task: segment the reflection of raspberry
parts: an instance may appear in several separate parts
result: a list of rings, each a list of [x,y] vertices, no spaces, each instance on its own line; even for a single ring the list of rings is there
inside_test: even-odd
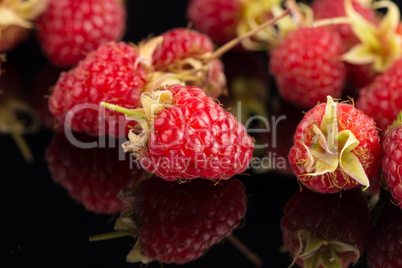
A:
[[[222,182],[216,185],[208,181],[202,180],[197,180],[182,184],[162,181],[155,178],[151,178],[141,182],[132,194],[128,201],[129,207],[122,212],[116,228],[132,232],[137,238],[137,244],[127,257],[128,262],[136,262],[140,261],[147,263],[154,260],[166,263],[173,263],[182,264],[196,259],[203,255],[206,250],[226,237],[239,225],[246,212],[246,198],[244,185],[237,179]]]
[[[374,228],[368,244],[366,254],[368,267],[372,268],[383,267],[401,267],[402,261],[402,210],[395,206],[391,205],[382,211],[382,213]]]
[[[97,49],[88,54],[85,59],[81,61],[77,67],[67,72],[62,72],[55,86],[49,99],[49,107],[51,112],[58,120],[61,124],[65,123],[75,131],[83,131],[91,135],[100,135],[109,134],[113,136],[122,136],[126,134],[129,128],[124,129],[124,116],[111,111],[101,109],[102,113],[100,119],[99,104],[102,101],[119,104],[127,108],[136,108],[139,104],[140,96],[147,75],[145,69],[140,66],[135,64],[138,56],[137,50],[131,46],[123,42],[110,42],[102,45]],[[73,109],[79,109],[72,114],[71,122],[66,121],[66,115]],[[119,125],[123,127],[122,132],[119,128]]]
[[[46,151],[46,159],[54,181],[58,183],[68,191],[69,195],[80,203],[88,210],[97,213],[102,213],[106,214],[119,212],[123,207],[123,202],[117,197],[120,190],[124,188],[130,187],[146,173],[135,167],[131,168],[129,161],[120,161],[118,158],[118,148],[97,148],[86,149],[75,147],[66,137],[63,133],[58,133],[53,138]],[[86,143],[99,141],[97,139],[81,134],[74,133],[76,139]]]
[[[124,144],[125,151],[132,151],[146,170],[154,173],[163,179],[171,181],[179,179],[192,179],[200,177],[206,179],[227,179],[246,170],[251,159],[254,143],[252,139],[247,133],[245,127],[210,97],[205,94],[199,87],[191,86],[172,85],[151,93],[143,93],[142,100],[144,108],[140,110],[127,111],[128,116],[131,112],[139,114],[133,117],[143,128],[143,132],[137,136],[133,131],[129,134],[130,141]],[[119,107],[112,107],[108,104],[102,104],[109,108],[119,110]]]
[[[301,191],[297,190],[293,196],[286,204],[284,208],[284,215],[281,221],[281,226],[284,244],[296,262],[301,267],[347,267],[357,261],[362,254],[369,237],[371,229],[370,220],[370,214],[365,196],[357,189],[343,192],[341,197],[337,194],[322,194],[310,191],[308,188]]]
[[[49,59],[51,63],[60,66],[72,66],[77,64],[79,60],[83,59],[87,53],[96,49],[100,44],[112,41],[119,41],[125,30],[126,20],[126,12],[121,0],[104,0],[100,1],[88,0],[50,0],[49,6],[46,10],[39,18],[37,22],[37,36],[40,44],[44,52]]]

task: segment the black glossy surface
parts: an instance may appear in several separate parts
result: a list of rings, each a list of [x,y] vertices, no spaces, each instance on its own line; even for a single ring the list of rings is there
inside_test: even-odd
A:
[[[134,243],[134,239],[127,237],[89,243],[89,236],[113,231],[113,226],[116,215],[101,215],[85,210],[82,205],[71,199],[66,190],[52,180],[45,156],[45,151],[53,136],[52,131],[43,128],[34,134],[24,136],[34,155],[34,163],[26,163],[22,157],[10,135],[0,135],[1,200],[2,216],[1,241],[2,247],[0,255],[4,267],[22,267],[22,265],[37,265],[41,267],[139,267],[142,265],[126,263],[125,257]],[[262,259],[264,267],[287,267],[292,260],[285,253],[281,252],[282,236],[279,224],[283,206],[299,186],[293,176],[271,172],[260,174],[254,174],[249,170],[250,176],[236,177],[244,183],[248,197],[247,212],[242,228],[235,230],[233,234]],[[124,37],[125,41],[137,42],[150,34],[159,34],[171,28],[188,25],[184,16],[187,0],[177,1],[158,1],[157,7],[152,1],[129,1],[128,31]],[[34,36],[33,35],[16,49],[8,53],[8,61],[17,67],[25,84],[24,88],[27,94],[31,89],[32,83],[40,68],[46,64],[46,60],[39,49]],[[181,267],[253,267],[252,263],[228,241],[215,246],[199,259]],[[365,267],[363,259],[355,267]],[[160,267],[159,263],[152,263],[147,267]],[[268,109],[272,103],[265,103]],[[164,267],[175,266],[165,264]]]

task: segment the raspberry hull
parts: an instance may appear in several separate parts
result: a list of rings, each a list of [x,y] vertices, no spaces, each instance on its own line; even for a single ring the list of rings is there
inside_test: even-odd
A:
[[[377,174],[380,164],[380,138],[373,120],[352,105],[344,103],[337,103],[336,118],[328,112],[330,103],[318,105],[306,113],[296,130],[294,137],[294,144],[289,153],[289,159],[293,172],[298,176],[298,180],[307,187],[318,192],[325,193],[332,193],[353,188],[361,184],[369,186],[369,178],[373,177]],[[325,137],[331,137],[333,144],[333,138],[330,133],[334,133],[338,133],[336,140],[339,146],[333,157],[327,151],[331,144],[331,140]],[[328,131],[325,135],[319,131],[318,125],[324,132]],[[355,173],[356,170],[360,170],[359,174]],[[335,120],[330,124],[326,123]],[[310,169],[315,170],[310,173]],[[329,129],[333,126],[332,130]],[[321,147],[322,144],[325,148]]]

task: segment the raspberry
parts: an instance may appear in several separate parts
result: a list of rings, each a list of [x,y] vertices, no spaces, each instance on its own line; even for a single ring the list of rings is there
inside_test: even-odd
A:
[[[193,23],[195,28],[206,34],[219,44],[223,44],[237,37],[236,28],[241,17],[242,7],[242,3],[238,0],[226,0],[222,1],[216,0],[208,0],[206,1],[194,0],[189,1],[186,14],[189,21]]]
[[[398,29],[400,18],[400,11],[397,5],[391,1],[376,1],[371,4],[371,9],[386,9],[386,14],[382,16],[378,21],[371,15],[364,16],[365,12],[358,8],[359,5],[353,5],[352,0],[345,0],[344,4],[346,13],[354,33],[360,33],[355,35],[359,41],[352,47],[342,56],[342,60],[348,63],[349,75],[349,79],[359,88],[366,86],[374,80],[377,75],[384,72],[397,60],[402,56],[402,36],[398,33]]]
[[[136,262],[141,261],[145,263],[152,261],[181,264],[189,262],[198,258],[208,249],[230,235],[239,224],[246,213],[246,198],[244,185],[237,179],[222,181],[216,185],[204,180],[198,180],[182,184],[168,182],[159,180],[154,177],[141,182],[135,190],[125,191],[128,206],[122,213],[116,224],[116,229],[132,232],[137,239],[136,245],[126,258],[130,262]]]
[[[374,228],[367,247],[366,254],[367,264],[369,268],[386,267],[402,267],[402,243],[401,245],[402,237],[402,211],[397,207],[390,205],[385,208]]]
[[[289,160],[293,171],[297,176],[299,181],[307,187],[315,191],[323,193],[332,193],[353,188],[361,184],[369,188],[369,178],[376,176],[380,163],[380,138],[373,120],[350,104],[333,102],[332,98],[329,96],[327,104],[319,104],[306,113],[297,127],[294,137],[294,144],[289,153]]]
[[[320,20],[329,18],[342,17],[346,17],[345,6],[345,0],[316,0],[312,3],[311,7],[314,13],[314,20]],[[340,36],[344,45],[347,50],[358,43],[359,43],[359,40],[354,33],[351,26],[348,24],[336,24],[332,26],[337,32]],[[373,9],[367,7],[361,3],[359,3],[364,1],[352,0],[353,9],[367,20],[376,23],[376,15]]]
[[[48,8],[37,20],[37,38],[44,53],[53,65],[66,67],[76,65],[87,53],[96,49],[100,44],[112,41],[119,41],[122,37],[125,31],[126,19],[126,11],[122,0],[51,0],[50,1]]]
[[[224,44],[248,31],[253,29],[258,25],[272,17],[271,10],[273,6],[279,6],[281,1],[277,0],[264,1],[258,0],[243,1],[239,0],[191,0],[188,4],[186,14],[187,18],[194,26],[194,28],[210,36],[213,41],[220,45]],[[244,50],[264,50],[266,44],[260,45],[262,40],[258,39],[258,35],[254,35],[251,40],[246,40],[233,49],[244,52]]]
[[[128,124],[123,130],[118,128],[124,125],[124,117],[119,115],[112,111],[99,110],[99,102],[104,101],[114,103],[118,103],[127,108],[134,108],[138,107],[143,86],[145,85],[147,73],[145,69],[136,63],[138,56],[137,50],[133,47],[123,42],[117,43],[113,41],[100,45],[97,50],[93,51],[87,55],[85,59],[80,62],[76,68],[61,73],[49,99],[49,108],[51,112],[61,124],[65,123],[69,127],[76,131],[83,131],[91,135],[101,135],[108,134],[115,137],[126,135],[129,128]],[[66,115],[72,110],[72,118]]]
[[[367,201],[362,193],[357,190],[351,190],[343,192],[341,197],[336,194],[322,194],[311,191],[308,189],[297,190],[290,200],[285,204],[282,218],[280,224],[282,232],[284,245],[293,258],[293,263],[297,263],[301,267],[348,267],[359,259],[362,254],[369,237],[371,229],[370,220],[370,214]]]
[[[402,164],[402,113],[400,113],[397,120],[388,128],[383,137],[382,142],[383,156],[382,161],[382,165],[384,177],[387,187],[391,194],[395,202],[402,208],[402,175],[400,171]]]
[[[183,77],[187,85],[196,85],[202,88],[209,95],[216,98],[220,96],[226,86],[226,82],[223,64],[220,59],[212,59],[208,62],[204,62],[202,57],[211,54],[214,50],[214,45],[209,37],[197,31],[183,28],[175,28],[162,34],[163,40],[162,44],[156,48],[153,54],[153,66],[157,72],[168,72],[175,73],[182,76],[187,73],[192,69],[197,72],[191,74]],[[205,67],[205,71],[201,70]]]
[[[180,179],[193,179],[198,177],[206,179],[227,179],[246,170],[248,165],[251,160],[254,143],[243,125],[237,122],[233,116],[225,110],[199,88],[195,86],[188,86],[174,85],[166,87],[159,91],[155,91],[151,94],[145,92],[142,96],[143,109],[131,110],[121,109],[120,107],[103,103],[105,107],[124,112],[142,126],[143,132],[137,135],[132,130],[129,134],[130,141],[122,145],[126,151],[131,151],[137,157],[144,169],[154,173],[159,177],[169,181]]]
[[[48,7],[48,0],[15,1],[11,0],[1,0],[0,5],[0,52],[8,51],[13,49],[29,36],[30,31],[34,26],[35,21],[40,14]]]
[[[209,52],[210,53],[214,51],[214,46],[211,40],[207,35],[199,33],[198,31],[186,29],[187,28],[176,28],[166,32],[162,34],[163,40],[161,46],[156,48],[153,54],[153,64],[156,70],[161,71],[168,70],[169,66],[180,60],[191,57],[201,56]]]
[[[356,107],[364,112],[368,115],[373,118],[379,128],[385,131],[390,124],[396,119],[399,112],[402,108],[402,75],[401,71],[402,65],[402,59],[399,59],[392,64],[385,72],[377,76],[373,82],[360,90],[360,95],[356,102]]]
[[[311,108],[319,102],[325,101],[326,96],[330,95],[336,98],[340,97],[342,93],[346,78],[346,67],[344,62],[339,60],[344,51],[343,44],[337,33],[324,27],[310,28],[306,27],[302,27],[293,31],[276,47],[270,53],[271,58],[269,63],[270,69],[274,77],[279,91],[282,97],[287,101],[303,108]]]
[[[57,133],[53,137],[51,142],[46,150],[46,158],[49,169],[52,175],[52,179],[69,193],[70,197],[85,207],[88,211],[101,214],[111,214],[120,212],[124,205],[123,201],[117,197],[121,189],[130,187],[142,177],[146,174],[144,171],[135,167],[131,169],[129,161],[121,161],[118,157],[119,149],[115,147],[102,148],[98,147],[90,148],[80,148],[70,142],[70,140],[62,133]],[[98,140],[83,133],[74,133],[74,138],[81,143],[92,143]]]

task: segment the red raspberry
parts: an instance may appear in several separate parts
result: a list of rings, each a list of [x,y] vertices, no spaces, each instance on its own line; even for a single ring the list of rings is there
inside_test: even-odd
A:
[[[242,16],[243,5],[241,1],[237,0],[192,0],[188,2],[187,13],[186,13],[188,20],[192,22],[195,28],[211,37],[211,39],[220,44],[224,44],[237,37],[237,25]]]
[[[143,128],[143,132],[136,136],[132,130],[129,134],[130,141],[124,144],[125,151],[132,151],[145,169],[168,181],[173,181],[179,179],[193,179],[198,177],[206,179],[227,179],[246,170],[251,159],[254,144],[252,138],[248,135],[244,126],[199,88],[195,86],[188,86],[174,85],[152,93],[143,93],[142,100],[145,109],[129,110],[123,110],[118,107],[103,103],[104,107],[123,111],[137,121]]]
[[[374,119],[378,127],[384,131],[396,119],[398,114],[402,109],[402,74],[401,70],[402,66],[402,59],[399,59],[392,64],[385,72],[377,76],[373,82],[360,90],[360,96],[356,103],[356,107],[361,110]]]
[[[48,8],[39,18],[37,22],[37,37],[40,45],[44,53],[52,64],[59,66],[74,66],[89,52],[95,50],[100,44],[112,41],[119,41],[122,37],[125,31],[126,23],[126,11],[122,0],[51,0],[50,1]]]
[[[387,187],[391,194],[395,202],[402,208],[402,175],[400,171],[402,164],[402,113],[400,113],[397,120],[388,128],[382,140],[382,146],[383,152],[382,165],[384,177]]]
[[[202,88],[209,95],[215,98],[219,97],[226,86],[226,82],[223,64],[220,59],[213,59],[206,63],[202,60],[202,57],[212,53],[214,50],[214,45],[209,37],[197,31],[183,28],[175,28],[162,34],[163,40],[162,44],[156,48],[153,54],[153,66],[157,72],[170,72],[182,75],[192,69],[200,71],[183,77],[187,85],[196,85]],[[203,67],[207,70],[201,71]]]
[[[310,5],[314,13],[314,20],[320,20],[329,18],[342,17],[346,17],[345,6],[345,0],[316,0]],[[338,33],[340,36],[344,45],[347,50],[353,46],[360,42],[354,33],[351,26],[345,23],[346,24],[336,24],[332,26]],[[367,20],[371,22],[376,22],[376,14],[373,9],[362,4],[357,0],[352,0],[353,9]]]
[[[337,194],[322,194],[310,191],[308,188],[301,191],[297,190],[293,196],[285,205],[282,218],[280,223],[283,237],[283,243],[293,258],[293,263],[297,263],[301,267],[315,267],[319,268],[328,267],[349,267],[359,259],[369,238],[371,229],[370,220],[370,214],[367,201],[362,193],[357,190],[351,190],[343,192],[341,197]]]
[[[1,0],[0,3],[0,52],[8,51],[13,49],[29,36],[30,31],[34,26],[35,19],[47,8],[48,0],[15,1],[11,0]]]
[[[388,267],[401,267],[402,265],[402,212],[397,206],[390,205],[384,209],[380,216],[380,217],[374,228],[367,247],[366,254],[367,264],[369,268]]]
[[[203,255],[205,251],[231,234],[240,223],[246,212],[246,198],[244,185],[237,179],[223,181],[216,185],[204,180],[197,180],[182,184],[168,182],[159,180],[154,177],[141,182],[136,189],[131,191],[127,201],[129,205],[121,214],[120,218],[116,225],[116,229],[132,232],[137,239],[136,245],[127,257],[127,262],[140,262],[146,263],[153,261],[182,264],[196,259]]]
[[[367,10],[352,0],[344,0],[345,12],[349,21],[349,25],[342,26],[348,29],[352,29],[358,38],[358,42],[354,42],[345,40],[347,44],[347,52],[341,58],[348,63],[349,74],[349,78],[354,85],[359,89],[366,86],[374,80],[377,75],[384,72],[397,60],[402,56],[402,38],[397,31],[400,19],[400,11],[397,5],[391,1],[374,1]],[[381,9],[382,14],[386,8],[386,15],[381,15],[381,19],[377,19],[374,15],[375,9]],[[327,1],[333,3],[338,1]]]
[[[194,28],[210,36],[213,41],[220,45],[227,43],[237,37],[242,35],[247,32],[256,28],[269,19],[273,18],[271,10],[274,6],[279,8],[281,0],[275,0],[266,1],[258,0],[250,0],[246,1],[238,0],[191,0],[188,5],[186,14],[188,19],[194,26]],[[234,47],[235,50],[244,52],[246,50],[257,50],[262,51],[266,49],[267,37],[259,33],[251,36],[251,38],[243,41],[242,43]],[[268,30],[268,35],[272,35],[272,31]]]
[[[49,107],[51,112],[58,120],[61,124],[65,123],[75,131],[83,131],[91,135],[100,135],[109,134],[112,136],[122,136],[127,134],[129,127],[124,125],[124,117],[112,111],[98,110],[100,102],[105,101],[112,103],[118,103],[127,108],[134,108],[138,107],[143,86],[145,85],[147,73],[145,69],[136,63],[138,56],[137,50],[133,47],[123,42],[109,42],[99,46],[97,50],[93,51],[87,55],[85,59],[80,62],[77,67],[66,72],[62,72],[55,86],[49,99]],[[66,117],[71,109],[79,109],[71,114],[73,118]],[[119,126],[125,128],[120,130]]]
[[[341,96],[345,82],[346,76],[346,67],[344,62],[339,60],[344,51],[342,41],[337,33],[324,27],[311,28],[303,27],[290,32],[288,36],[276,47],[270,53],[271,58],[269,63],[270,69],[274,76],[279,91],[282,97],[287,101],[304,108],[311,108],[319,102],[325,101],[326,96],[330,95],[336,98]]]
[[[98,147],[90,148],[81,148],[72,143],[64,133],[56,133],[46,150],[46,160],[54,181],[63,187],[69,193],[70,197],[78,202],[82,205],[89,211],[104,214],[111,214],[120,212],[124,205],[123,201],[117,197],[121,189],[130,187],[142,177],[146,174],[142,169],[138,169],[136,166],[131,167],[129,161],[119,160],[119,147],[114,147],[102,148]],[[88,136],[82,133],[74,133],[74,141],[87,144],[100,141],[95,138]]]
[[[162,44],[156,48],[153,54],[153,64],[156,70],[160,71],[164,71],[169,69],[170,65],[174,64],[178,61],[191,57],[195,57],[204,55],[204,54],[213,52],[214,46],[211,40],[207,35],[199,33],[198,31],[186,29],[187,28],[176,28],[166,32],[162,34],[163,40]]]
[[[350,104],[333,102],[332,98],[328,97],[328,104],[319,104],[305,114],[302,120],[297,127],[294,137],[294,144],[289,153],[289,160],[294,173],[297,175],[299,181],[307,187],[315,191],[323,193],[332,193],[353,188],[361,184],[367,187],[370,185],[369,178],[373,177],[377,174],[380,163],[380,138],[373,120]]]

